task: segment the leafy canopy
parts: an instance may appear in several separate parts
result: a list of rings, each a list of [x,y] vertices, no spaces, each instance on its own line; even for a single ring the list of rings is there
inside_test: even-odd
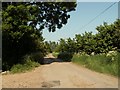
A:
[[[27,54],[35,53],[36,52],[40,52],[41,57],[43,57],[46,53],[45,45],[47,45],[43,43],[44,39],[42,36],[42,31],[45,27],[46,28],[51,32],[53,32],[58,28],[60,29],[63,25],[67,24],[67,22],[70,17],[70,16],[68,13],[75,10],[76,4],[75,2],[69,2],[69,4],[66,2],[43,2],[3,2],[2,5],[2,45],[3,43],[2,51],[3,57],[2,55],[3,63],[3,70],[10,69],[11,66],[22,61],[22,57],[26,55]]]
[[[18,15],[18,13],[20,13],[28,15],[28,17],[21,16],[19,17],[22,17],[22,21],[24,19],[26,19],[26,21],[28,25],[38,29],[41,30],[45,28],[47,28],[50,32],[54,32],[56,29],[56,28],[60,29],[62,26],[67,24],[67,22],[70,17],[70,15],[68,13],[75,10],[76,4],[77,6],[76,2],[68,2],[70,3],[66,2],[41,2],[25,3],[23,2],[19,3],[21,2],[17,3],[19,2],[5,3],[6,2],[2,3],[3,5],[3,10],[6,10],[6,7],[7,9],[9,5],[9,10],[6,12],[10,12],[10,10],[12,10],[11,14],[14,15]],[[24,11],[19,11],[22,10]],[[29,20],[29,24],[28,22]]]

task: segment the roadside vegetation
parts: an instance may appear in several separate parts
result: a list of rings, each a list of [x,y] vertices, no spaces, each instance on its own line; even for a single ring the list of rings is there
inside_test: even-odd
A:
[[[37,3],[29,2],[3,2],[2,5],[2,70],[4,71],[9,70],[14,73],[19,72],[24,72],[28,70],[32,70],[33,68],[38,66],[41,64],[43,64],[44,56],[49,53],[53,53],[54,56],[65,61],[71,61],[75,63],[79,64],[99,72],[106,73],[117,76],[120,76],[119,72],[120,70],[119,66],[120,62],[120,19],[117,19],[116,21],[109,25],[105,22],[101,25],[96,27],[97,32],[98,33],[94,34],[91,32],[87,32],[80,34],[76,34],[74,38],[69,38],[65,39],[61,38],[59,42],[49,41],[45,41],[45,40],[42,35],[42,31],[45,27],[46,28],[51,32],[57,31],[56,30],[56,28],[60,29],[61,28],[65,25],[66,25],[68,20],[71,16],[67,13],[75,10],[76,6],[76,2],[70,2],[68,5],[68,2],[61,3],[59,2],[55,3],[35,2]]]
[[[105,53],[93,55],[89,55],[84,53],[75,53],[70,55],[70,53],[67,54],[65,53],[58,54],[58,53],[54,56],[56,57],[60,59],[61,59],[66,62],[66,61],[68,62],[70,61],[74,63],[90,69],[98,72],[112,75],[117,76],[119,76],[120,78],[120,71],[119,73],[120,69],[119,67],[120,63],[120,53],[115,51],[111,51],[109,52],[105,54]],[[57,55],[59,56],[56,56]]]
[[[32,70],[36,67],[40,66],[40,64],[34,61],[28,60],[23,64],[19,64],[13,65],[11,69],[10,70],[11,73],[21,73]]]
[[[32,70],[36,67],[40,66],[40,63],[41,65],[43,61],[43,57],[40,52],[36,52],[38,53],[33,53],[29,55],[24,55],[26,56],[22,57],[21,63],[16,64],[12,66],[10,70],[12,74],[13,73],[19,73],[28,71]]]
[[[120,58],[120,53],[116,53],[116,55],[114,56],[110,55],[112,56],[107,56],[108,54],[107,55],[105,54],[95,55],[91,56],[85,55],[81,55],[75,54],[72,59],[72,62],[77,64],[80,65],[81,65],[92,70],[102,73],[110,74],[115,76],[119,76],[120,78],[120,75],[118,71],[118,68],[120,70],[118,67],[118,61]]]
[[[92,34],[92,32],[86,32],[82,34],[76,34],[74,38],[70,39],[72,38],[65,39],[61,38],[59,43],[55,49],[54,50],[55,52],[59,52],[58,56],[57,57],[64,60],[65,61],[73,61],[71,62],[76,63],[84,66],[90,69],[103,73],[112,74],[110,75],[120,76],[120,70],[119,66],[120,60],[120,25],[120,20],[118,19],[113,23],[108,25],[105,21],[103,24],[104,25],[97,26],[96,30],[97,30],[98,33],[96,34]]]
[[[63,27],[63,25],[66,25],[68,20],[70,18],[70,14],[69,16],[68,12],[75,11],[76,5],[77,5],[76,2],[70,2],[69,4],[66,2],[63,3],[59,2],[48,2],[50,3],[42,2],[2,2],[2,71],[10,71],[10,70],[15,73],[16,72],[23,72],[27,70],[30,70],[35,67],[39,66],[39,64],[43,64],[43,59],[46,54],[51,51],[50,50],[55,47],[54,46],[50,48],[44,40],[45,40],[43,36],[42,35],[42,31],[44,28],[48,29],[49,32],[55,32],[57,27],[59,29]]]

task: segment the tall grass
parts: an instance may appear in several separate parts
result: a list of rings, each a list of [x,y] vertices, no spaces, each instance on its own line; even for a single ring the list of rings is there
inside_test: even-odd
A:
[[[116,53],[118,54],[114,57],[114,60],[112,60],[112,57],[107,57],[105,54],[101,55],[85,56],[87,55],[79,55],[75,54],[72,59],[72,62],[82,65],[88,68],[98,72],[110,74],[115,76],[119,76],[120,78],[120,75],[118,71],[119,70],[120,70],[118,67],[118,60],[120,63],[120,53]]]

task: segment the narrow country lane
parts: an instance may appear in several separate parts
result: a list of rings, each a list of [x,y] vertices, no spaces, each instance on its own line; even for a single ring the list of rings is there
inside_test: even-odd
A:
[[[118,88],[118,79],[115,77],[108,75],[106,75],[92,71],[81,66],[78,66],[70,62],[52,62],[49,64],[41,65],[41,66],[30,72],[23,73],[19,74],[13,74],[3,75],[2,78],[2,87],[5,88],[39,88],[43,87],[54,88]],[[50,53],[46,58],[46,62],[48,59],[50,62],[53,58],[55,61],[55,59]],[[49,59],[50,57],[50,60]]]

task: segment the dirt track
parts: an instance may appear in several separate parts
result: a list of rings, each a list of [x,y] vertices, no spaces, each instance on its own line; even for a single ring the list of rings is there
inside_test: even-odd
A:
[[[80,66],[78,66],[70,62],[50,62],[50,64],[41,65],[41,66],[30,72],[23,73],[19,74],[10,75],[10,74],[2,76],[2,87],[5,88],[39,88],[43,87],[60,88],[118,88],[118,79],[114,77],[97,73],[93,71],[92,71]],[[51,54],[46,57],[46,58],[46,61],[56,60]],[[47,59],[47,58],[51,58],[49,59]]]

